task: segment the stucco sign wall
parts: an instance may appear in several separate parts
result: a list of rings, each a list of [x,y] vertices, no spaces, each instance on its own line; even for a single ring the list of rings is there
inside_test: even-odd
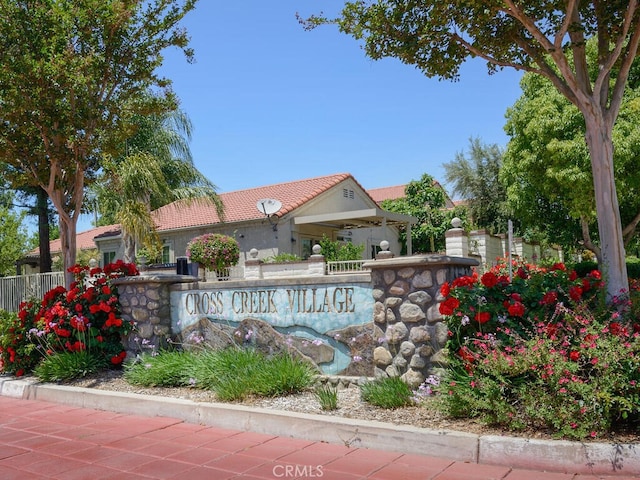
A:
[[[371,285],[367,274],[367,282],[348,282],[344,281],[329,283],[327,279],[293,283],[280,280],[278,285],[264,281],[246,286],[247,282],[222,282],[199,284],[204,288],[175,290],[171,292],[171,317],[173,333],[187,338],[194,329],[201,331],[203,318],[223,328],[237,327],[247,319],[256,319],[266,322],[284,337],[288,345],[293,346],[313,360],[326,373],[336,374],[342,372],[361,373],[365,371],[362,352],[364,344],[372,341],[373,301]]]
[[[172,323],[173,331],[178,332],[205,317],[212,320],[238,322],[248,317],[259,318],[277,327],[303,326],[322,333],[329,331],[370,322],[373,314],[373,300],[370,286],[346,285],[332,285],[215,289],[180,291],[171,293]]]

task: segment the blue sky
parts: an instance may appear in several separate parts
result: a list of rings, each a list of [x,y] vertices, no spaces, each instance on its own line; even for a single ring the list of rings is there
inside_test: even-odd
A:
[[[463,67],[460,82],[430,80],[413,67],[394,59],[372,60],[366,57],[359,43],[333,26],[325,26],[306,32],[296,19],[296,11],[305,17],[313,13],[337,13],[343,2],[332,0],[251,0],[235,1],[201,0],[183,22],[190,35],[196,58],[195,64],[188,64],[179,50],[167,51],[161,73],[173,81],[173,87],[194,126],[191,148],[196,167],[224,192],[336,173],[350,172],[366,189],[405,184],[427,173],[444,183],[443,163],[453,160],[457,152],[467,151],[469,137],[479,137],[484,143],[505,146],[508,139],[503,129],[505,111],[520,96],[519,73],[508,69],[489,77],[483,60],[473,60]],[[90,228],[89,219],[83,218],[78,231]]]
[[[201,0],[195,10],[186,17],[184,23],[191,36],[197,63],[189,65],[177,51],[167,53],[162,72],[174,81],[174,88],[195,127],[191,146],[196,166],[223,192],[334,173],[349,172],[366,188],[404,184],[427,173],[444,182],[443,163],[453,160],[456,152],[466,151],[470,136],[478,136],[486,143],[506,145],[507,139],[503,129],[505,111],[520,95],[519,74],[509,69],[489,77],[483,60],[474,60],[463,68],[461,81],[455,83],[427,78],[413,67],[394,59],[374,61],[367,58],[357,41],[329,25],[305,32],[294,16],[297,11],[304,16],[317,12],[335,13],[343,3],[332,0],[251,0],[237,1]]]

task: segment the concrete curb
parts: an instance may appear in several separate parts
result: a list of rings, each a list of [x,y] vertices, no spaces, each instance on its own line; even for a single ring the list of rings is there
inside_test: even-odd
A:
[[[640,444],[585,443],[566,441],[554,441],[497,436],[484,436],[452,431],[443,431],[336,417],[278,411],[229,404],[196,402],[180,399],[38,383],[34,381],[0,377],[0,395],[28,400],[35,400],[143,416],[163,416],[177,418],[186,422],[211,426],[350,446],[448,458],[457,461],[508,466],[512,468],[586,474],[627,475],[640,475]]]

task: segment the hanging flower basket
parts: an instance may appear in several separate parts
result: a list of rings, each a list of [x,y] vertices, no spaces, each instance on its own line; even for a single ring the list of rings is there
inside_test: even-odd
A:
[[[188,243],[186,253],[192,262],[197,262],[204,268],[211,271],[215,271],[217,276],[226,274],[226,279],[228,279],[229,273],[229,268],[237,264],[239,259],[239,247],[237,241],[232,237],[226,235],[209,233],[194,238]]]

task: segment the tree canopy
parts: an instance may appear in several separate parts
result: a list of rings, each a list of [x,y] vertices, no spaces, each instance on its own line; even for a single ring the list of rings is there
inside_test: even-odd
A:
[[[158,101],[151,107],[158,112],[176,106],[169,82],[155,71],[162,63],[162,51],[169,47],[181,48],[189,61],[192,57],[186,31],[178,26],[185,14],[194,8],[196,0],[137,0],[124,2],[119,0],[0,0],[0,159],[33,178],[32,186],[40,186],[46,191],[58,214],[65,270],[75,262],[77,221],[82,209],[85,186],[92,181],[100,167],[100,158],[110,147],[106,139],[114,140],[116,131],[126,133],[127,108],[136,108],[134,100],[152,87],[158,90]],[[72,281],[72,275],[67,273],[66,284]]]
[[[26,212],[17,212],[12,208],[13,196],[12,192],[2,192],[0,195],[0,276],[12,275],[16,275],[16,261],[20,259],[28,250],[33,244],[23,223]]]
[[[557,238],[556,242],[575,249],[578,240],[599,257],[600,251],[597,240],[592,239],[592,232],[597,234],[597,228],[594,190],[588,150],[585,140],[585,122],[579,111],[544,78],[526,73],[521,82],[523,94],[507,112],[506,132],[511,136],[506,150],[501,177],[507,187],[509,202],[519,218],[529,225],[543,226]],[[640,89],[631,82],[625,94],[618,119],[613,130],[615,172],[625,246],[633,238],[640,216],[640,171],[637,167],[637,160],[640,156]]]
[[[460,67],[467,59],[478,57],[486,61],[490,74],[507,66],[546,77],[561,94],[577,107],[583,117],[594,185],[595,202],[607,295],[611,299],[628,289],[622,229],[616,189],[613,156],[612,130],[619,113],[630,70],[637,55],[640,41],[640,0],[579,1],[575,0],[472,0],[462,2],[455,0],[360,0],[346,2],[340,16],[334,19],[314,15],[305,22],[309,28],[325,23],[335,23],[344,32],[363,42],[366,54],[372,58],[395,57],[408,64],[414,65],[428,76],[454,80],[458,78]],[[587,40],[597,36],[595,61],[587,57]]]
[[[393,212],[415,216],[419,220],[411,229],[412,250],[417,253],[430,253],[445,250],[445,231],[451,227],[450,220],[455,216],[454,212],[446,212],[442,209],[445,205],[445,192],[429,174],[423,174],[420,179],[409,182],[405,188],[405,197],[397,199],[383,201],[381,205],[383,209]],[[406,247],[406,231],[401,230],[400,239],[403,245],[403,252]]]
[[[502,165],[503,151],[501,147],[496,144],[490,145],[483,144],[479,138],[470,138],[467,155],[463,152],[456,153],[455,159],[444,164],[446,182],[452,185],[452,194],[457,195],[466,201],[471,223],[475,227],[488,229],[491,233],[496,234],[507,232],[509,216],[506,203],[506,190],[500,182],[500,172]]]
[[[136,246],[145,246],[147,250],[161,251],[162,247],[157,236],[151,214],[153,210],[177,200],[195,201],[214,204],[223,219],[223,204],[217,195],[215,185],[197,170],[193,164],[189,143],[191,136],[192,125],[187,115],[179,108],[158,114],[135,115],[131,122],[133,131],[118,148],[119,155],[104,162],[103,171],[91,190],[100,216],[99,223],[103,225],[120,223],[125,247],[124,261],[134,262]],[[139,101],[154,102],[154,95],[147,95]]]

